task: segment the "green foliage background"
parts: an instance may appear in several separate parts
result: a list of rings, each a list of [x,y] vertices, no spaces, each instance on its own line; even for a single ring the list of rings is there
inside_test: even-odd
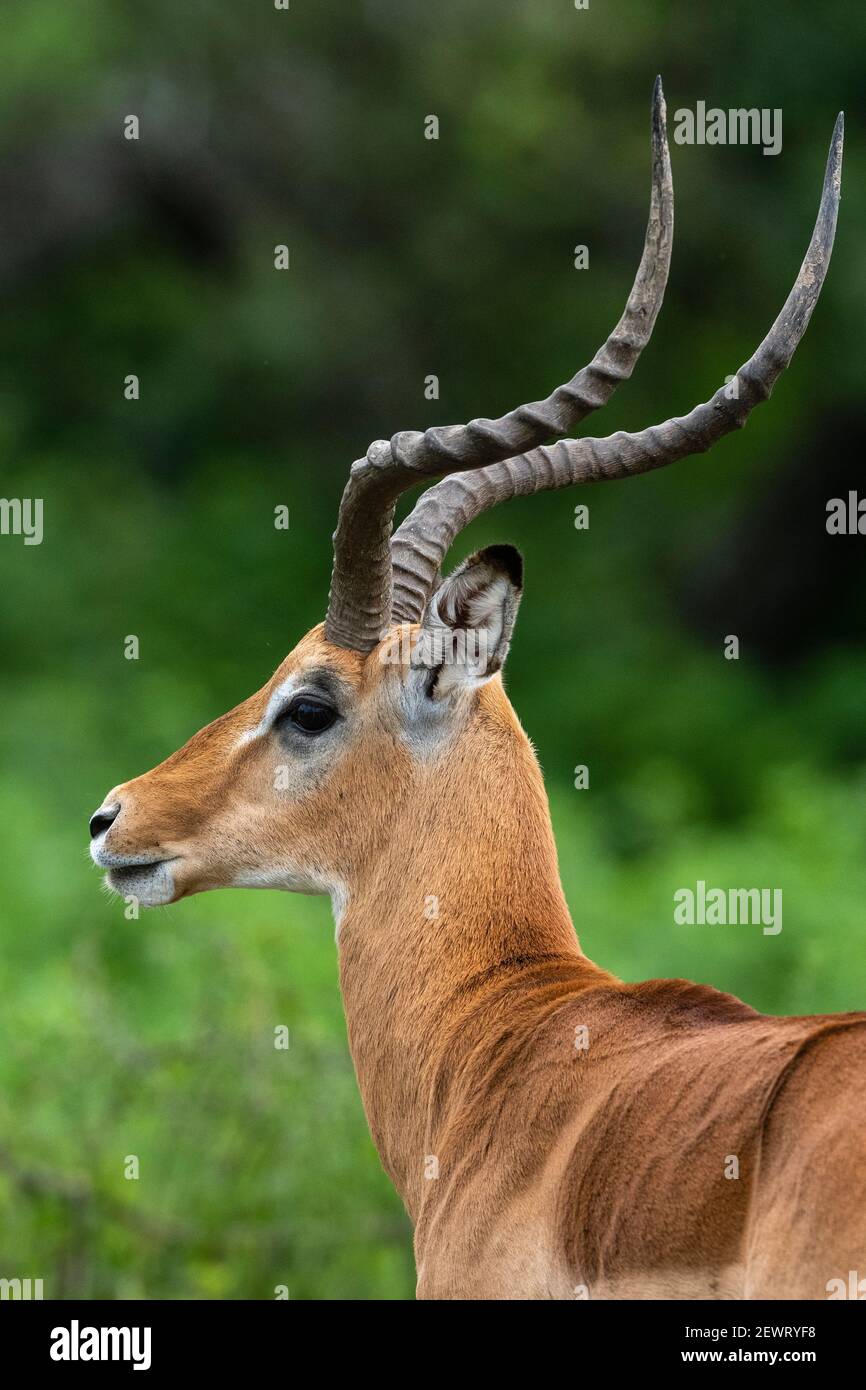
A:
[[[547,392],[587,360],[619,316],[641,251],[648,189],[648,114],[652,77],[661,70],[669,104],[783,108],[784,150],[774,159],[753,148],[673,147],[677,229],[666,307],[634,378],[590,429],[638,428],[704,400],[751,351],[781,306],[809,238],[835,111],[848,112],[845,193],[830,279],[803,345],[769,406],[710,455],[620,486],[516,502],[461,537],[459,554],[493,539],[520,543],[529,577],[507,683],[545,767],[568,897],[585,950],[627,979],[673,974],[711,982],[770,1012],[830,1011],[866,1003],[866,767],[863,537],[826,537],[825,501],[862,486],[862,320],[866,278],[862,78],[863,6],[592,0],[587,12],[564,0],[387,0],[270,4],[6,0],[0,118],[2,315],[0,441],[4,495],[44,497],[45,543],[0,537],[3,852],[0,867],[0,1276],[44,1277],[47,1297],[269,1298],[284,1283],[294,1298],[399,1299],[413,1296],[410,1230],[368,1138],[346,1048],[328,903],[276,894],[221,892],[127,921],[87,863],[86,821],[109,787],[160,761],[197,728],[254,690],[325,609],[333,519],[348,466],[376,436],[500,411]],[[785,929],[674,927],[671,894],[701,877],[711,885],[782,887]],[[126,373],[141,375],[141,402],[122,399]],[[721,658],[725,633],[740,634],[740,662]],[[575,501],[590,504],[590,531],[574,531]],[[575,764],[591,766],[591,791],[572,789]],[[273,270],[274,244],[291,247],[291,271]],[[142,121],[137,145],[120,136],[128,112]],[[572,269],[574,244],[590,246],[590,271]],[[125,634],[140,636],[141,660],[123,660]],[[441,400],[424,401],[426,374],[441,377]],[[125,1155],[140,1156],[140,1181],[123,1179]],[[440,116],[439,142],[422,138],[427,113]],[[278,503],[292,509],[288,533],[271,524]],[[277,1023],[291,1028],[289,1052],[272,1047]]]

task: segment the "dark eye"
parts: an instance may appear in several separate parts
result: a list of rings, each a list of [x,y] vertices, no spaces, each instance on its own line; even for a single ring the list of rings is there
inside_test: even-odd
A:
[[[333,724],[337,717],[337,711],[333,706],[325,701],[308,696],[296,696],[279,718],[278,723],[288,722],[304,732],[312,734],[323,732]]]

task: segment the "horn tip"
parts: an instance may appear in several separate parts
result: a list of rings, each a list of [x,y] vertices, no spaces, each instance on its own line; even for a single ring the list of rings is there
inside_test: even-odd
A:
[[[653,89],[652,110],[652,133],[653,145],[657,150],[666,144],[667,137],[666,132],[666,106],[661,78],[659,74],[655,80]]]
[[[840,193],[841,183],[841,171],[844,143],[844,112],[839,112],[835,124],[828,157],[825,178],[826,188],[834,193],[837,201]]]

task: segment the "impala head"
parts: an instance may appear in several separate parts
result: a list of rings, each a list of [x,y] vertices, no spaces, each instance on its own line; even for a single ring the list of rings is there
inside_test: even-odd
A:
[[[205,728],[154,770],[114,787],[91,819],[91,853],[113,889],[151,906],[220,886],[278,887],[339,895],[359,865],[371,860],[408,795],[424,796],[433,816],[440,791],[452,795],[461,739],[481,719],[492,732],[506,702],[497,678],[509,645],[521,589],[521,560],[514,548],[500,545],[478,553],[443,580],[440,567],[455,536],[479,513],[516,495],[642,473],[709,448],[727,432],[744,424],[752,408],[768,397],[804,332],[821,289],[832,249],[840,193],[842,119],[834,130],[815,230],[795,285],[767,337],[736,374],[736,391],[727,384],[688,414],[634,434],[620,433],[604,438],[563,439],[628,376],[651,334],[667,282],[673,231],[673,194],[660,81],[653,97],[651,207],[642,260],[622,319],[590,363],[545,400],[525,405],[499,419],[397,434],[389,441],[377,441],[351,469],[334,538],[334,567],[326,621],[304,637],[261,690]],[[437,478],[399,528],[391,535],[395,504],[404,490]]]
[[[108,870],[108,886],[147,905],[164,904],[198,891],[225,886],[272,887],[340,896],[359,862],[369,859],[383,836],[419,761],[428,766],[454,744],[472,716],[477,693],[499,668],[505,655],[520,593],[520,556],[510,547],[495,547],[474,557],[440,589],[423,627],[406,625],[367,652],[346,648],[329,639],[322,624],[306,635],[261,690],[202,730],[157,768],[111,790],[91,822],[93,861]]]

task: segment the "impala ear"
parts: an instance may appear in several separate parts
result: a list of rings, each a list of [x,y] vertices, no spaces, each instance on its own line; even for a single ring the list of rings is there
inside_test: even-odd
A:
[[[425,615],[411,664],[428,672],[425,691],[429,698],[440,700],[459,689],[481,685],[499,671],[507,655],[522,590],[523,562],[519,551],[511,545],[495,545],[482,550],[469,557],[445,579],[432,596]]]

